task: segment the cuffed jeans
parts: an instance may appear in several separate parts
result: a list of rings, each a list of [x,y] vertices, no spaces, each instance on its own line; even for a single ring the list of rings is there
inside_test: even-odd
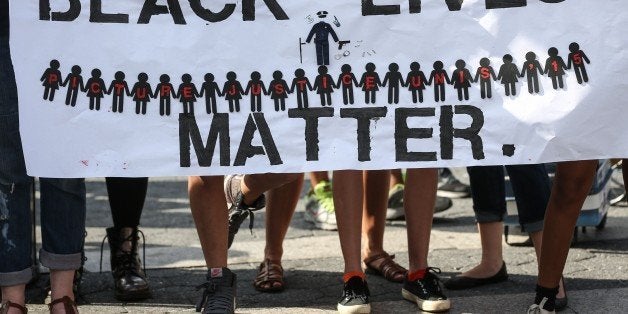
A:
[[[517,165],[505,166],[510,178],[518,210],[519,222],[525,231],[529,233],[541,231],[543,227],[544,217],[551,190],[551,185],[544,164],[533,164],[531,165]],[[476,221],[480,223],[497,222],[502,221],[506,212],[504,166],[479,166],[467,168],[469,174]]]
[[[19,132],[19,124],[16,87],[7,38],[0,38],[0,286],[12,286],[28,283],[32,277],[31,247],[33,242],[31,229],[30,200],[30,186],[31,178],[27,177]],[[85,213],[86,205],[84,179],[56,179],[40,178],[42,247],[40,251],[40,263],[52,270],[74,270],[81,266],[81,258],[85,228]]]

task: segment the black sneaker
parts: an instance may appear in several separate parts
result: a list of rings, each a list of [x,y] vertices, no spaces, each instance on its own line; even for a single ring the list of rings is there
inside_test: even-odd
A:
[[[441,273],[439,268],[428,268],[424,278],[416,281],[409,281],[407,277],[404,280],[402,291],[403,298],[417,304],[420,310],[427,312],[438,312],[447,311],[451,308],[451,303],[444,294],[441,288],[439,277],[434,273]]]
[[[344,285],[342,298],[339,301],[337,307],[338,312],[342,314],[345,313],[349,314],[352,313],[370,313],[371,309],[370,302],[370,294],[367,283],[361,277],[355,276],[347,281]]]
[[[254,211],[261,209],[265,207],[265,197],[263,193],[252,205],[246,205],[243,201],[244,197],[241,191],[241,187],[240,183],[244,175],[229,175],[225,177],[224,184],[224,190],[227,202],[230,207],[229,212],[229,222],[228,245],[229,249],[232,244],[235,236],[239,230],[240,226],[250,214],[250,219],[249,228],[252,232],[254,221]]]
[[[454,177],[450,170],[444,168],[440,176],[438,185],[437,194],[439,196],[453,198],[465,198],[470,196],[471,192],[470,186],[464,184]]]
[[[227,268],[211,269],[207,276],[207,282],[197,287],[197,290],[204,289],[201,299],[197,302],[196,307],[197,312],[216,314],[227,314],[234,313],[236,306],[236,278],[238,277]]]

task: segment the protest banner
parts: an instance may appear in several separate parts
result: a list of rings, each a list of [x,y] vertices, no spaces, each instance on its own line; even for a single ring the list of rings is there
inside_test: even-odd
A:
[[[628,156],[625,101],[627,97],[628,45],[628,4],[617,0],[511,0],[421,0],[305,1],[269,0],[218,1],[178,0],[120,1],[41,0],[11,2],[11,45],[19,89],[21,130],[28,170],[30,175],[57,177],[134,176],[284,172],[343,169],[380,169],[529,163]]]

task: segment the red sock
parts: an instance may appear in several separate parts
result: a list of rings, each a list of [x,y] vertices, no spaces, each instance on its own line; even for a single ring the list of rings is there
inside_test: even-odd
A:
[[[412,272],[408,272],[408,280],[411,281],[416,281],[424,278],[427,271],[427,269],[419,269],[419,270]]]
[[[358,271],[354,271],[346,273],[343,276],[343,282],[345,283],[351,279],[353,277],[359,277],[363,279],[361,280],[365,280],[366,278],[364,272]]]

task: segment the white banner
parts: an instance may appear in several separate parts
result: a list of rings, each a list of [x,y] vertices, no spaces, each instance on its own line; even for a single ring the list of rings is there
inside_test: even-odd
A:
[[[623,79],[628,69],[628,3],[617,0],[466,0],[290,1],[284,0],[200,1],[157,0],[133,1],[40,0],[11,2],[11,45],[19,90],[21,130],[28,171],[32,175],[54,177],[139,176],[280,172],[344,169],[380,169],[529,163],[628,156],[625,101],[628,97],[628,81]]]

